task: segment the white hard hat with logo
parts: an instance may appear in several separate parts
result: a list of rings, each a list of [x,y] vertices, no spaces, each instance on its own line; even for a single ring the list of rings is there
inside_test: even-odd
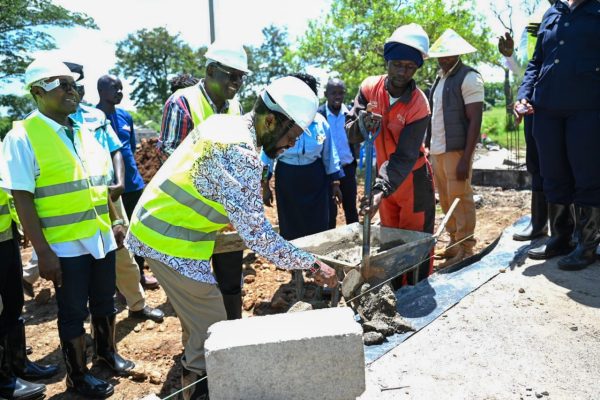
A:
[[[478,51],[457,33],[449,27],[431,47],[429,55],[433,58],[455,56],[472,53]]]
[[[385,43],[395,42],[401,43],[416,49],[416,50],[420,51],[424,59],[428,58],[429,46],[429,38],[427,34],[419,24],[412,23],[410,24],[404,25],[396,29],[388,39],[387,38]]]
[[[207,59],[206,65],[207,65],[213,62],[217,62],[223,65],[246,73],[250,73],[248,66],[247,56],[246,52],[241,44],[227,43],[229,42],[216,40],[209,46],[205,55]]]
[[[318,98],[309,86],[301,80],[297,78],[289,76],[277,79],[267,86],[261,95],[262,100],[270,110],[279,112],[285,115],[291,120],[301,127],[305,131],[315,118],[318,106]]]
[[[71,72],[69,68],[61,61],[50,57],[40,57],[42,58],[35,59],[27,68],[25,72],[25,90],[29,90],[33,83],[53,77],[65,76],[72,77],[75,81],[79,76],[79,74]]]

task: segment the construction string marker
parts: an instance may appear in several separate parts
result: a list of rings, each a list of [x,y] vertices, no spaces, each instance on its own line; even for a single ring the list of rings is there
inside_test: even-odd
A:
[[[167,400],[172,398],[187,389],[192,387],[206,379],[207,379],[207,376],[205,376],[201,378],[185,387],[184,387],[177,391],[173,393],[162,399],[163,400]]]

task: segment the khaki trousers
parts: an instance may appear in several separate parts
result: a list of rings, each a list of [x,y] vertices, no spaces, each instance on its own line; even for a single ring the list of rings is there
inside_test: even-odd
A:
[[[116,251],[116,285],[121,294],[125,297],[128,308],[132,311],[138,311],[143,309],[145,305],[145,294],[143,288],[140,283],[139,267],[135,261],[133,254],[129,252],[125,247]],[[129,223],[121,198],[116,202],[114,203],[118,218],[123,219],[127,227]]]
[[[210,325],[228,319],[223,303],[222,295],[216,285],[196,281],[184,276],[165,264],[153,259],[147,258],[146,260],[166,294],[173,308],[180,320],[182,328],[182,340],[184,347],[184,358],[182,358],[182,366],[188,370],[200,375],[204,374],[206,370],[204,351],[204,343],[207,338],[207,331]]]
[[[441,208],[446,214],[455,198],[459,198],[460,200],[453,214],[447,222],[446,229],[450,235],[452,244],[458,242],[465,238],[474,234],[476,223],[476,214],[471,183],[472,169],[472,159],[469,165],[469,171],[468,178],[463,181],[456,180],[456,168],[460,159],[465,151],[452,151],[444,153],[430,156],[434,177],[435,186],[438,191]],[[473,237],[462,242],[462,247],[466,250],[472,250],[476,242],[475,238]]]

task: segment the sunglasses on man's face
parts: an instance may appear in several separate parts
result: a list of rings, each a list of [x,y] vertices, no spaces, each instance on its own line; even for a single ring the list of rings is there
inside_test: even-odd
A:
[[[246,79],[248,75],[244,73],[236,71],[228,71],[223,68],[219,65],[215,64],[216,67],[222,75],[226,76],[229,81],[241,81],[243,84]]]
[[[43,81],[36,82],[33,86],[41,87],[43,89],[47,92],[55,89],[59,87],[65,92],[72,90],[77,91],[77,85],[75,82],[57,78],[57,79],[49,82]]]

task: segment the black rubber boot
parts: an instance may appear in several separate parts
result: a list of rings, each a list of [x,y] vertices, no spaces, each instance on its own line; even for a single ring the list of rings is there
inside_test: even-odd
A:
[[[596,250],[600,241],[600,208],[575,206],[577,239],[578,239],[576,248],[570,254],[558,261],[559,268],[565,270],[581,270],[596,261]]]
[[[75,391],[86,398],[106,398],[110,396],[114,393],[114,389],[113,385],[90,374],[86,364],[86,348],[84,335],[68,341],[61,341],[61,346],[65,361],[67,372],[66,384],[68,389]]]
[[[114,372],[120,375],[127,375],[136,366],[133,362],[125,359],[118,354],[115,342],[115,329],[116,314],[104,317],[91,316],[94,334],[94,361],[100,360],[110,367]]]
[[[203,380],[188,388],[182,391],[182,400],[209,400],[209,395],[207,378]],[[202,378],[206,376],[206,374],[200,375],[186,369],[187,368],[182,368],[182,378],[181,380],[182,388],[185,388],[190,385]]]
[[[2,336],[0,346],[0,399],[17,400],[35,400],[42,399],[45,397],[44,393],[46,389],[45,385],[41,384],[33,383],[23,380],[15,375],[12,370],[10,355],[8,351],[5,351],[5,347],[6,338]]]
[[[37,380],[46,379],[51,377],[58,373],[59,369],[58,365],[44,365],[35,363],[30,361],[27,356],[24,320],[20,319],[17,324],[7,335],[7,348],[10,352],[11,363],[14,374],[19,377],[28,380]]]
[[[539,237],[546,236],[548,231],[548,205],[544,193],[539,191],[532,191],[531,198],[531,217],[530,224],[525,228],[522,231],[514,233],[513,240],[520,241],[528,241]]]
[[[242,296],[240,292],[239,294],[229,295],[222,295],[225,308],[228,320],[233,320],[242,318]]]
[[[528,251],[529,258],[539,260],[543,260],[570,253],[574,249],[571,243],[574,227],[574,221],[571,208],[571,205],[567,205],[548,203],[548,209],[551,232],[551,237],[545,244]]]

